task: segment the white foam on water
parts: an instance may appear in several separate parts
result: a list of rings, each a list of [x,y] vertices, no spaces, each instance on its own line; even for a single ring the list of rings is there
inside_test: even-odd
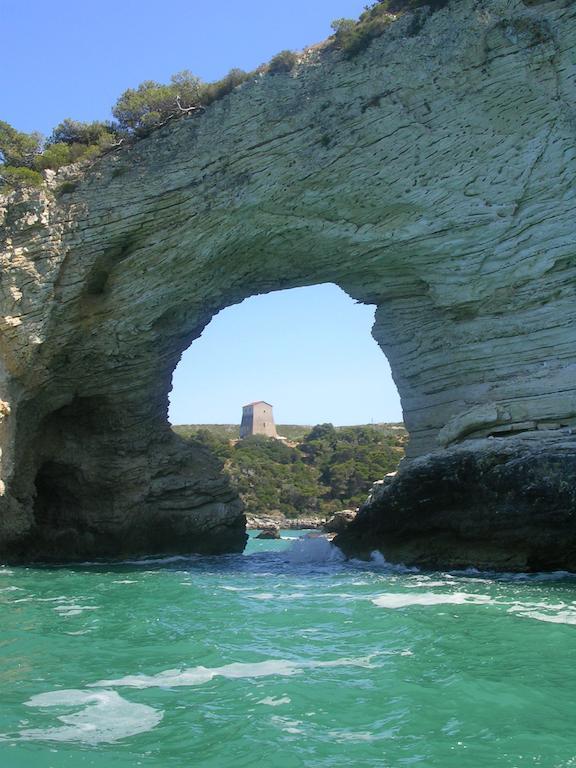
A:
[[[261,704],[268,706],[276,707],[285,704],[291,703],[290,697],[284,696],[276,698],[269,696],[262,699],[256,703]]]
[[[425,587],[430,588],[450,586],[453,586],[453,582],[439,580],[435,581],[427,577],[418,580],[413,583],[408,583],[403,586],[408,589],[415,589]]]
[[[525,602],[514,600],[516,601],[501,603],[510,606],[508,612],[513,613],[515,612],[536,609],[543,609],[555,611],[559,611],[570,607],[567,603],[563,602],[556,603],[540,602]]]
[[[371,551],[370,560],[374,564],[386,567],[388,564],[385,558],[381,552],[377,550]]]
[[[295,735],[302,734],[304,731],[299,726],[303,725],[301,720],[293,720],[289,718],[285,717],[278,716],[274,716],[270,719],[272,723],[283,731],[287,733]]]
[[[411,593],[406,594],[402,593],[398,594],[394,593],[384,594],[372,599],[373,604],[383,608],[394,609],[416,606],[425,606],[449,604],[456,605],[470,604],[475,605],[506,607],[509,614],[520,617],[551,623],[570,625],[576,625],[576,603],[568,604],[563,602],[555,603],[510,601],[492,598],[488,595],[476,594],[471,594],[463,592],[447,593],[423,592],[417,594]]]
[[[562,611],[555,614],[548,614],[537,611],[521,611],[516,614],[520,616],[544,622],[568,625],[576,625],[576,611],[572,610]]]
[[[123,580],[115,580],[111,583],[118,584],[131,584],[138,583],[137,580],[125,579]]]
[[[367,731],[361,731],[355,732],[339,730],[333,730],[328,733],[329,737],[338,743],[355,742],[371,742],[382,738],[382,736],[377,736]]]
[[[544,622],[568,625],[576,625],[576,603],[569,604],[562,602],[556,604],[541,602],[515,602],[508,608],[508,612],[522,618],[528,618]]]
[[[461,592],[451,593],[444,593],[425,592],[417,594],[401,594],[392,593],[384,594],[372,599],[372,603],[380,607],[391,609],[396,609],[418,605],[419,606],[426,606],[448,604],[460,605],[465,604],[483,605],[494,604],[495,602],[490,596],[486,595],[470,594]]]
[[[294,662],[279,660],[272,660],[256,663],[234,663],[220,667],[210,668],[200,666],[188,669],[173,669],[164,671],[156,675],[129,675],[122,678],[110,680],[104,680],[94,683],[89,687],[107,687],[124,686],[137,688],[162,687],[177,687],[201,685],[219,676],[231,679],[259,677],[273,675],[287,676],[296,674],[300,671]]]
[[[156,675],[128,675],[119,679],[102,680],[92,684],[88,687],[132,687],[141,689],[153,687],[170,688],[200,685],[211,681],[216,677],[223,677],[229,679],[239,679],[272,676],[290,676],[298,674],[310,669],[352,666],[370,668],[375,666],[372,660],[374,656],[356,658],[344,658],[326,661],[306,661],[272,660],[250,663],[243,663],[237,662],[219,667],[210,668],[199,666],[188,669],[173,669],[164,671]]]
[[[119,560],[99,561],[82,561],[78,565],[87,566],[94,566],[101,567],[103,564],[111,566],[134,565],[158,565],[171,564],[179,562],[190,562],[198,557],[193,554],[188,555],[179,555],[156,557],[148,557]]]
[[[344,658],[328,661],[319,661],[301,662],[303,669],[335,667],[344,667],[348,666],[369,668],[373,668],[377,666],[373,661],[374,658],[381,655],[388,655],[388,652],[385,651],[380,653],[376,653],[366,657],[348,658]]]
[[[286,594],[277,594],[270,592],[265,592],[259,593],[255,593],[247,596],[251,599],[265,601],[271,600],[282,601],[291,601],[308,597],[305,593],[297,592]],[[318,595],[314,595],[316,598]]]
[[[420,569],[416,567],[410,567],[401,563],[395,564],[388,562],[380,551],[375,550],[371,552],[369,561],[365,561],[353,558],[349,561],[352,563],[361,566],[366,566],[367,562],[372,565],[389,573],[405,574],[412,573],[419,573]]]
[[[42,740],[64,742],[81,742],[91,745],[116,742],[121,739],[151,730],[162,720],[163,713],[147,705],[133,703],[126,700],[114,691],[86,691],[73,689],[48,692],[31,697],[25,704],[30,707],[46,708],[55,707],[84,707],[77,713],[66,715],[60,715],[56,718],[66,725],[49,728],[31,728],[21,730],[19,735],[22,740]]]
[[[308,536],[299,537],[290,545],[285,554],[289,562],[293,564],[328,563],[343,562],[345,558],[344,554],[333,543],[323,536],[319,535],[306,535]]]
[[[309,592],[296,592],[279,595],[278,599],[283,600],[291,600],[304,598],[308,600],[314,599],[323,600],[326,598],[335,598],[353,600],[360,600],[365,598],[358,594],[333,591],[327,592],[321,592],[316,590],[312,587]]]
[[[18,603],[23,602],[54,602],[63,603],[68,602],[70,598],[63,596],[47,598],[42,598],[34,596],[29,596],[27,597],[19,599],[12,602]]]
[[[84,606],[72,604],[68,605],[61,605],[55,606],[53,610],[57,612],[61,616],[66,617],[79,615],[85,611],[97,610],[97,606]]]

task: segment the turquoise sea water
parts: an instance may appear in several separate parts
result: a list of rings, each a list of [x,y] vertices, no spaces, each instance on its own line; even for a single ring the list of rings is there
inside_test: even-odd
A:
[[[180,559],[113,566],[91,565],[73,568],[0,568],[0,768],[113,768],[198,766],[204,768],[271,766],[275,768],[390,767],[489,768],[493,766],[563,768],[576,765],[576,579],[563,574],[523,577],[408,572],[381,563],[343,562],[325,541],[259,541],[252,538],[244,556]]]

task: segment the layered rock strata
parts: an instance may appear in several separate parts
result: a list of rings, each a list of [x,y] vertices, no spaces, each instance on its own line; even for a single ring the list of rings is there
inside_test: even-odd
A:
[[[438,456],[465,440],[472,452],[492,435],[502,447],[511,435],[531,432],[544,457],[552,432],[576,425],[575,238],[576,6],[567,0],[460,0],[433,14],[406,15],[353,60],[322,47],[308,52],[292,73],[260,76],[196,117],[181,118],[139,141],[97,160],[88,170],[61,172],[38,191],[15,193],[1,201],[0,288],[0,556],[11,559],[78,558],[172,551],[230,551],[244,546],[242,509],[215,461],[171,434],[165,420],[172,373],[181,355],[218,311],[253,294],[334,281],[358,301],[377,305],[374,336],[389,359],[402,400],[412,459],[432,452]],[[546,522],[553,537],[556,517]]]

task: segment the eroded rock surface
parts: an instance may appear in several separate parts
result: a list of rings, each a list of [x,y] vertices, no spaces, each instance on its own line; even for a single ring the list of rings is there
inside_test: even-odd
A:
[[[348,509],[346,510],[342,510],[337,512],[326,521],[323,526],[323,531],[327,533],[332,533],[339,534],[345,531],[357,516],[357,511]]]
[[[160,551],[227,551],[244,546],[244,523],[241,508],[214,460],[183,443],[166,425],[167,395],[178,358],[219,310],[256,293],[332,281],[358,300],[378,305],[373,334],[388,357],[402,399],[412,458],[447,449],[462,441],[545,430],[537,439],[543,447],[549,431],[576,425],[575,249],[576,6],[567,0],[459,0],[416,24],[406,15],[353,61],[321,48],[310,52],[292,73],[260,77],[212,106],[201,116],[180,119],[133,145],[99,159],[86,173],[62,172],[38,192],[17,193],[1,201],[0,290],[0,555],[11,558],[78,557]]]
[[[379,487],[357,517],[337,539],[336,543],[347,551],[367,556],[377,548],[389,562],[404,562],[428,568],[467,568],[472,564],[479,569],[495,569],[503,571],[576,570],[576,442],[568,435],[551,435],[544,444],[538,436],[527,434],[522,437],[500,440],[465,441],[462,445],[417,459],[401,469],[395,478]]]

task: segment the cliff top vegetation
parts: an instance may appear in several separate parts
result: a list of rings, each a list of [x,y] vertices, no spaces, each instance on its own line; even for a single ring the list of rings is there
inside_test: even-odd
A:
[[[37,132],[29,133],[19,132],[8,123],[0,120],[0,187],[40,186],[43,181],[42,170],[54,170],[81,161],[89,161],[128,142],[149,134],[153,130],[178,117],[202,113],[209,105],[225,96],[247,81],[266,74],[274,76],[290,73],[298,63],[299,57],[294,51],[285,50],[276,55],[267,63],[250,72],[233,68],[224,78],[206,84],[187,69],[174,75],[167,84],[149,80],[143,82],[136,88],[127,89],[119,98],[112,109],[113,120],[85,123],[68,118],[56,126],[47,139]],[[365,8],[358,20],[340,19],[332,23],[334,34],[327,42],[326,47],[339,51],[347,58],[352,58],[365,48],[402,14],[409,12],[433,12],[447,5],[450,0],[377,0]],[[416,23],[413,32],[420,28]]]

